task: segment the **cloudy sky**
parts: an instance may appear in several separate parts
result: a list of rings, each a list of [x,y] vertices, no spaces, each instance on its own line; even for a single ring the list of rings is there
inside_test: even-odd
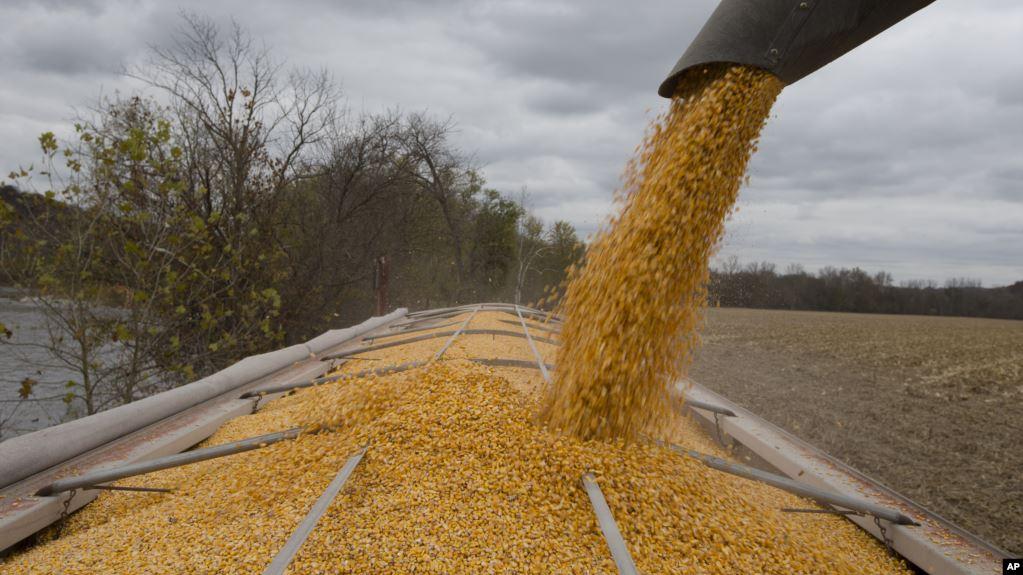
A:
[[[714,0],[346,0],[331,1],[1,0],[0,170],[37,160],[36,136],[47,129],[66,134],[71,116],[101,95],[140,89],[118,72],[143,57],[148,44],[167,42],[182,10],[199,12],[226,23],[232,17],[294,64],[331,70],[341,82],[354,110],[423,109],[457,120],[459,145],[477,155],[491,186],[513,194],[526,185],[534,211],[547,220],[567,219],[585,234],[594,230],[608,213],[620,171],[652,116],[665,106],[655,93],[657,86],[715,6]],[[890,270],[898,280],[967,276],[996,286],[1023,279],[1023,3],[1016,0],[938,0],[934,5],[783,92],[751,168],[752,184],[744,191],[721,253],[742,259],[804,264],[811,271],[827,264]]]

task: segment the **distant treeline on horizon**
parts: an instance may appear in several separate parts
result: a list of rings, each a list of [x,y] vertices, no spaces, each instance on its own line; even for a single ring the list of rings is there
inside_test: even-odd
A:
[[[711,306],[867,313],[978,317],[1008,319],[1023,319],[1023,280],[1008,286],[984,288],[979,280],[967,278],[953,278],[940,285],[932,280],[913,280],[894,285],[891,274],[883,271],[871,274],[859,268],[824,267],[815,274],[806,271],[799,265],[790,266],[782,273],[777,272],[775,265],[767,262],[740,264],[737,259],[731,258],[712,271],[709,289]]]

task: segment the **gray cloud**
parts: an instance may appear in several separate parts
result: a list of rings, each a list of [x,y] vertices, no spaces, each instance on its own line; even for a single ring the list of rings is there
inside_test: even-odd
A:
[[[69,12],[90,13],[95,14],[102,10],[102,0],[7,0],[8,7],[20,9],[31,8],[42,9],[52,12]]]
[[[0,5],[7,32],[0,42],[5,81],[0,87],[0,172],[37,159],[35,138],[42,130],[66,130],[73,106],[85,106],[102,92],[139,90],[140,86],[115,74],[121,66],[138,62],[148,44],[166,42],[181,9],[202,12],[222,22],[235,18],[294,64],[330,69],[342,81],[353,110],[423,109],[458,120],[458,143],[475,153],[492,185],[513,194],[526,185],[534,208],[544,219],[567,219],[586,233],[594,231],[609,211],[620,171],[653,115],[665,108],[654,89],[715,6],[714,0],[618,2],[607,0],[368,0],[291,2],[182,0],[177,5],[153,0],[13,0]],[[752,185],[744,191],[721,253],[752,260],[889,269],[900,279],[969,275],[994,285],[1023,279],[1023,86],[1023,6],[1015,0],[937,3],[782,93],[751,169]]]

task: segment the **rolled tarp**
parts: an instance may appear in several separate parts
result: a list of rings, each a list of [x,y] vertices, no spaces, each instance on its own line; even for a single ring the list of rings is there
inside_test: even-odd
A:
[[[0,488],[6,487],[135,431],[245,385],[400,318],[407,314],[407,309],[401,308],[387,315],[371,318],[360,324],[345,329],[331,330],[307,342],[267,353],[248,357],[218,372],[194,382],[127,404],[92,415],[6,440],[0,443]]]

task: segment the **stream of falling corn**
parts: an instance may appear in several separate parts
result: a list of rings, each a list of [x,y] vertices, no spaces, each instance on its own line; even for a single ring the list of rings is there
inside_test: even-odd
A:
[[[620,195],[621,211],[591,242],[583,268],[571,278],[559,309],[565,321],[556,377],[542,414],[547,424],[584,439],[634,439],[642,432],[653,432],[671,420],[671,387],[684,374],[698,340],[697,331],[705,304],[710,257],[723,233],[759,135],[783,83],[760,69],[734,65],[715,65],[685,76],[666,114],[658,118],[626,170]]]

